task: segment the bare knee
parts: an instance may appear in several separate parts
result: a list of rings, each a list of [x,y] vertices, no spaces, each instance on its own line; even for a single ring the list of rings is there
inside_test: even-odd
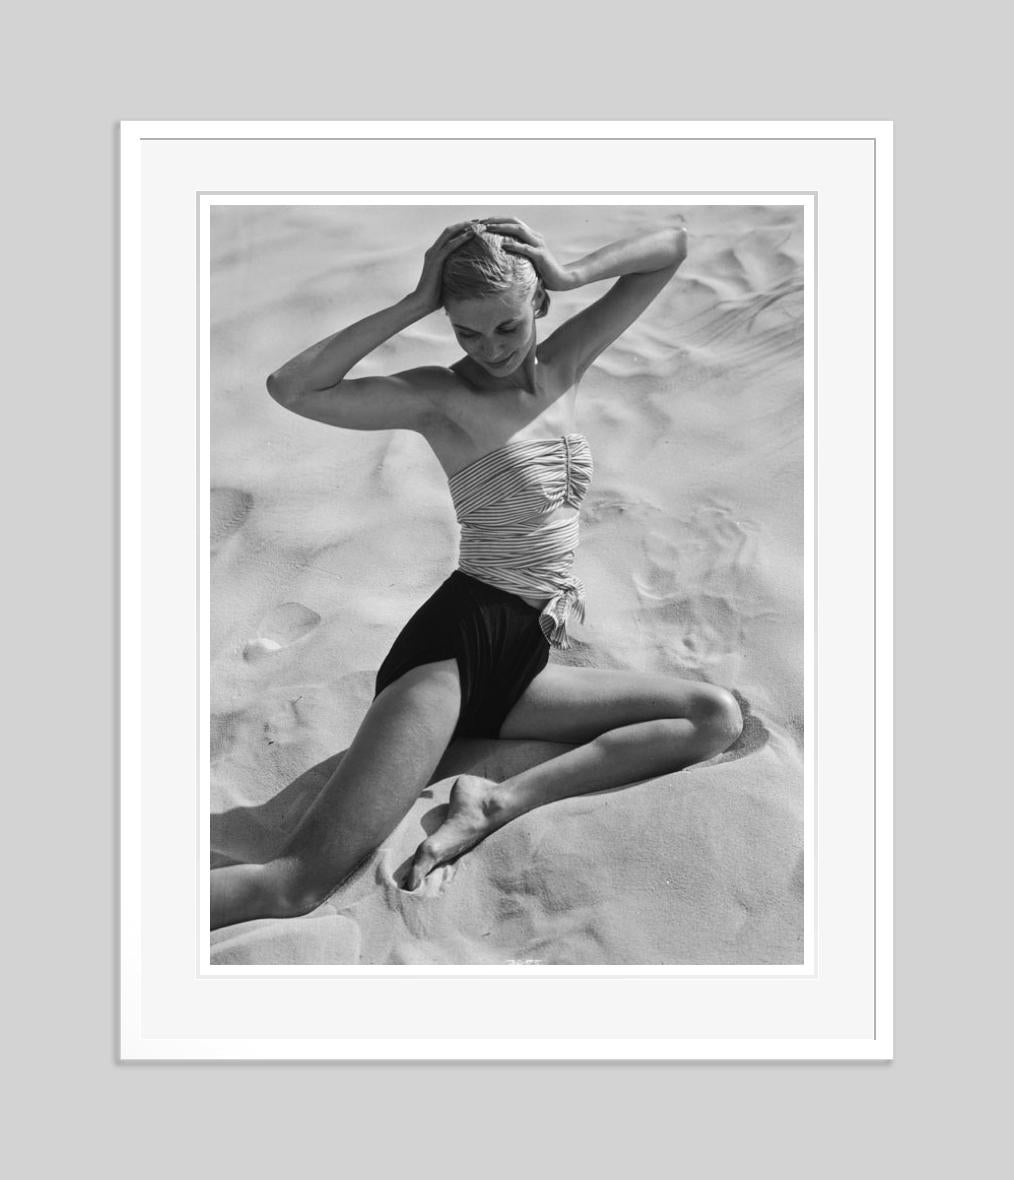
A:
[[[695,695],[690,717],[697,733],[713,754],[727,750],[737,739],[743,731],[743,717],[738,703],[734,695],[726,689],[710,685],[702,685]]]

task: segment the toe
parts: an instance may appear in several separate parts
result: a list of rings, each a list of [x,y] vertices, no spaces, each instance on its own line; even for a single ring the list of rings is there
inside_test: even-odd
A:
[[[406,881],[406,888],[410,891],[414,891],[420,886],[427,875],[438,864],[438,854],[431,840],[425,840],[417,850]]]

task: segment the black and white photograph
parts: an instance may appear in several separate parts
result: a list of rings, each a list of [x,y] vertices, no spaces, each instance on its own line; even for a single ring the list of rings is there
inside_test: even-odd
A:
[[[805,479],[804,344],[806,204],[791,199],[580,203],[359,202],[216,196],[208,217],[210,458],[208,483],[210,959],[211,965],[800,965],[804,954]]]

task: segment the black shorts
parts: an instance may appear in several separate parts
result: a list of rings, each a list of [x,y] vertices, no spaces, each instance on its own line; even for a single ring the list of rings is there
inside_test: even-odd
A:
[[[506,716],[534,678],[548,663],[550,646],[537,621],[541,612],[516,595],[494,588],[457,569],[414,614],[397,638],[377,674],[375,696],[410,669],[426,663],[453,658],[458,662],[462,702],[454,737],[497,737]]]

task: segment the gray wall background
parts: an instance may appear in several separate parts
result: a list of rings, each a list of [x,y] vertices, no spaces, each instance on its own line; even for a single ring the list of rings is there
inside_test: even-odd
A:
[[[6,647],[7,651],[5,823],[8,1113],[22,1157],[16,1175],[59,1176],[97,1165],[109,1177],[367,1171],[377,1175],[474,1169],[487,1175],[687,1172],[730,1177],[752,1167],[791,1176],[981,1175],[1003,1158],[995,1068],[1006,1076],[999,1024],[1010,797],[998,637],[1009,630],[1002,525],[991,512],[1010,501],[1004,413],[1011,365],[994,347],[1008,335],[1009,190],[1000,183],[1010,133],[999,125],[1002,38],[989,4],[974,0],[943,21],[934,10],[863,1],[836,9],[804,3],[711,6],[706,16],[637,0],[612,13],[569,5],[263,6],[253,3],[141,5],[103,1],[20,8],[7,29],[3,275],[5,354]],[[897,923],[896,1054],[894,1064],[416,1065],[117,1065],[115,1058],[114,562],[117,207],[115,141],[118,119],[479,118],[894,119],[896,139]]]

